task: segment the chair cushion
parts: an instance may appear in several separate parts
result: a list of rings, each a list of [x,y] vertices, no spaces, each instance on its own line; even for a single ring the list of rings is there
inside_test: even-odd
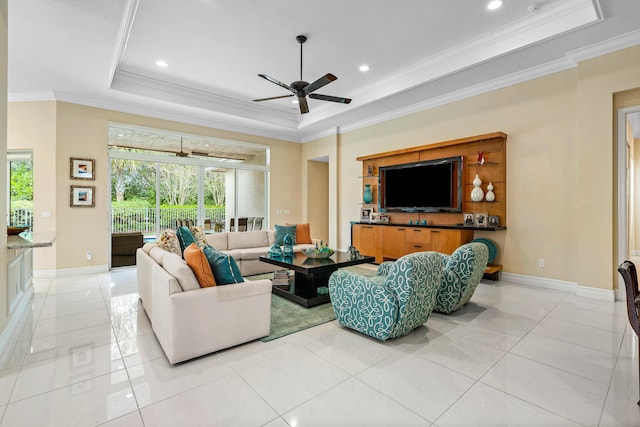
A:
[[[193,272],[198,281],[200,287],[211,287],[216,286],[217,283],[215,279],[209,262],[202,249],[199,248],[195,243],[191,243],[183,252],[186,263]]]
[[[233,257],[218,251],[207,245],[203,250],[204,254],[205,254],[214,276],[217,284],[220,285],[239,283],[243,282],[244,280],[240,271]]]
[[[275,243],[280,246],[282,246],[284,237],[288,234],[292,237],[294,246],[296,243],[296,226],[294,225],[289,226],[279,225],[275,225],[275,233],[276,239]]]

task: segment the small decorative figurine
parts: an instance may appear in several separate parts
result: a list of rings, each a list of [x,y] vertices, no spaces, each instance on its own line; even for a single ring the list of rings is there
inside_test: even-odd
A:
[[[485,161],[483,151],[479,151],[478,154],[478,164],[484,164]]]

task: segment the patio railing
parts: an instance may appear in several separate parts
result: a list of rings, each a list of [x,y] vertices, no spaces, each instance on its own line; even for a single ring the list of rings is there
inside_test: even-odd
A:
[[[139,231],[146,235],[156,233],[156,224],[158,221],[155,208],[112,208],[112,232],[132,232]],[[179,208],[160,208],[160,229],[175,228],[176,219],[189,219],[197,224],[197,212],[196,208]],[[212,226],[217,222],[225,222],[225,207],[220,208],[205,208],[205,218],[210,219]]]
[[[20,208],[18,209],[11,209],[9,214],[8,225],[14,226],[21,225],[27,225],[31,226],[33,223],[33,208]]]

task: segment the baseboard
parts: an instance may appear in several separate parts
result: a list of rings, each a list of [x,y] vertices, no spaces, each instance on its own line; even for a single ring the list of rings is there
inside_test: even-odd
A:
[[[615,291],[578,285],[577,283],[553,279],[509,273],[502,273],[502,280],[513,283],[569,292],[581,297],[615,302]]]
[[[512,273],[502,272],[502,280],[513,283],[556,290],[575,293],[578,286],[577,283],[533,276],[529,276]]]
[[[615,301],[615,291],[613,290],[602,289],[590,287],[582,286],[579,285],[577,288],[576,295],[582,297],[583,297],[613,302]]]
[[[33,285],[31,285],[22,296],[19,304],[16,308],[14,314],[4,330],[0,335],[0,359],[3,357],[13,342],[13,338],[20,332],[20,328],[24,322],[23,317],[26,316],[31,308],[31,304],[34,291]]]
[[[108,265],[97,265],[86,267],[65,269],[53,270],[34,270],[34,279],[50,279],[70,277],[101,273],[108,272]]]

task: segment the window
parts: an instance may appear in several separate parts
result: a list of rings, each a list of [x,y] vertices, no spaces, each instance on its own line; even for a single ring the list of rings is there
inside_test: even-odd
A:
[[[175,228],[177,220],[190,220],[211,232],[229,230],[233,224],[249,224],[242,231],[266,228],[268,165],[269,151],[268,147],[209,138],[175,134],[146,129],[112,125],[109,129],[109,154],[111,162],[111,222],[112,232],[142,231],[147,241],[152,241],[166,228]]]
[[[7,206],[8,210],[7,225],[12,226],[26,225],[33,226],[33,171],[32,152],[28,151],[7,151],[7,157],[8,165],[7,169],[8,173],[8,181],[9,188],[7,192],[8,198]]]

